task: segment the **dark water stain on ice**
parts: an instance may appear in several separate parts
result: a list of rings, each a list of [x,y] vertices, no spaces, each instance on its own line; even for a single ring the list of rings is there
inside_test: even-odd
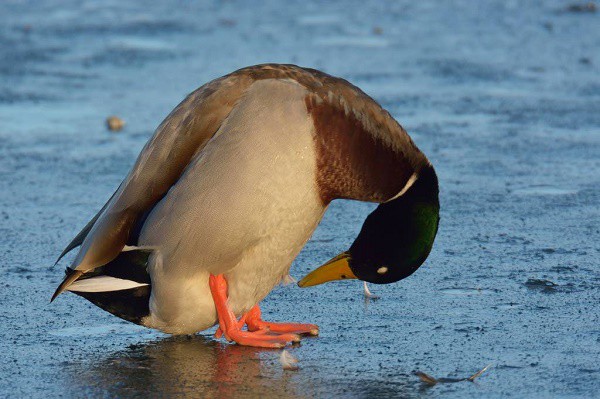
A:
[[[525,282],[525,286],[530,289],[534,290],[538,290],[542,292],[551,293],[556,291],[558,284],[548,280],[542,279],[538,279],[530,278]]]
[[[244,2],[40,1],[34,3],[10,0],[0,3],[0,353],[0,397],[445,397],[595,397],[600,389],[600,270],[600,160],[600,13],[589,11],[588,2],[538,1],[437,2],[433,1],[265,2],[248,7]],[[322,335],[288,351],[299,360],[299,371],[282,371],[278,351],[244,348],[211,339],[211,330],[193,337],[172,337],[120,321],[73,295],[63,295],[51,306],[48,302],[67,262],[51,267],[60,251],[113,193],[156,126],[186,94],[205,82],[242,66],[265,62],[292,62],[347,78],[383,104],[411,134],[436,167],[440,179],[441,219],[439,235],[428,261],[414,275],[398,284],[368,287],[380,299],[365,301],[361,283],[348,281],[302,290],[292,285],[277,288],[264,302],[264,316],[273,320],[319,323]],[[349,246],[374,204],[335,202],[293,266],[291,275],[297,279]],[[461,379],[489,364],[493,366],[475,381],[425,387],[414,373],[420,370],[438,378]],[[104,122],[112,114],[128,122],[119,134],[107,133]]]

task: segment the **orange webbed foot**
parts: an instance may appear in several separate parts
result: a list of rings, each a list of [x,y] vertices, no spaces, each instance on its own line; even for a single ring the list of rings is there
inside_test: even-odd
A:
[[[242,316],[238,322],[233,312],[229,307],[227,303],[227,283],[223,275],[210,275],[209,280],[209,284],[217,312],[219,323],[219,328],[215,334],[217,337],[224,335],[227,340],[235,342],[240,345],[267,348],[282,348],[289,343],[300,341],[300,336],[292,333],[272,334],[264,329],[255,331],[243,331],[242,328],[247,319],[247,315]]]
[[[319,334],[319,330],[318,326],[313,324],[293,323],[265,322],[267,321],[262,320],[260,307],[256,304],[246,315],[246,322],[249,331],[268,331],[276,333],[292,333],[296,334],[316,336]]]

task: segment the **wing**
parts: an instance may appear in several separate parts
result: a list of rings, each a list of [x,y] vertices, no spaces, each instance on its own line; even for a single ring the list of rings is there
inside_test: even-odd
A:
[[[118,256],[128,242],[136,225],[155,205],[177,181],[189,163],[195,153],[199,152],[213,136],[253,80],[247,75],[234,73],[208,83],[192,93],[177,106],[161,124],[141,152],[133,168],[110,199],[99,212],[68,245],[60,256],[59,261],[68,251],[82,245],[64,280],[55,293],[54,297],[85,273],[110,262]]]

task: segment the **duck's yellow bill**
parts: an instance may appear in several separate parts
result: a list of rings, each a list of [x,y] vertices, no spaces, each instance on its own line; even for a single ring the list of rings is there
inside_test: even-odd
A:
[[[348,279],[358,279],[351,270],[349,265],[350,255],[345,251],[310,273],[298,282],[298,286],[302,288],[318,285],[330,281]]]

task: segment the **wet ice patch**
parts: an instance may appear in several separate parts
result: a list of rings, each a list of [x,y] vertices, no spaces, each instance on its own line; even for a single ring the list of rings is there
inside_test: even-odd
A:
[[[486,293],[490,292],[490,290],[478,288],[468,288],[466,287],[462,288],[458,287],[460,288],[449,288],[441,289],[440,292],[446,295],[462,296],[466,296]]]
[[[111,47],[117,47],[125,49],[130,49],[146,51],[168,51],[173,49],[173,44],[165,41],[154,39],[134,37],[123,37],[116,40],[110,42]]]
[[[120,66],[131,66],[133,63],[138,65],[150,61],[162,61],[173,58],[177,55],[176,50],[171,43],[155,39],[139,38],[123,36],[110,42],[103,48],[97,50],[92,54],[83,58],[82,61],[84,66],[89,67],[106,64]]]
[[[423,66],[429,69],[432,75],[438,77],[456,82],[499,82],[514,79],[514,75],[512,71],[486,62],[480,62],[469,61],[462,59],[436,59],[431,61],[427,60],[421,60]]]
[[[547,279],[541,279],[529,278],[525,283],[526,287],[533,290],[539,290],[543,292],[554,292],[559,285]]]
[[[315,45],[328,46],[360,47],[380,48],[389,47],[389,42],[383,38],[364,36],[332,36],[330,37],[315,39]]]
[[[533,186],[517,189],[512,192],[517,195],[530,196],[552,196],[573,195],[577,194],[579,190],[567,188],[562,188],[553,186],[545,185],[536,185],[538,186]]]
[[[523,305],[522,304],[514,303],[504,303],[506,304],[501,304],[494,307],[493,308],[501,310],[510,310],[522,308]]]
[[[333,25],[339,23],[340,21],[339,17],[335,15],[306,15],[308,16],[299,17],[297,21],[299,25],[309,26],[322,25]]]
[[[117,335],[138,334],[140,330],[145,330],[144,328],[131,324],[106,324],[108,325],[72,327],[49,331],[50,335],[62,337],[67,337],[102,336],[119,334]]]

